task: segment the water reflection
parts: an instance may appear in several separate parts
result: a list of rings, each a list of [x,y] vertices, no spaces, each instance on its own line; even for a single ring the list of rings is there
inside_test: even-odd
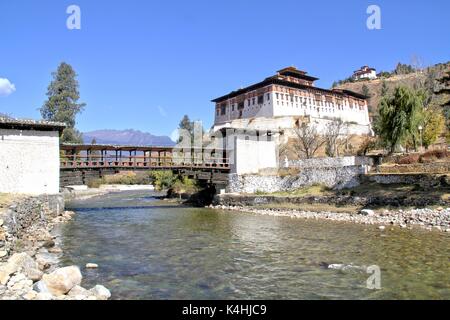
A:
[[[71,204],[78,213],[74,221],[64,227],[64,240],[65,262],[84,266],[88,261],[100,264],[99,270],[84,270],[86,287],[100,283],[109,287],[115,299],[309,299],[450,298],[449,261],[449,235],[441,233],[395,229],[382,232],[376,228],[350,224],[312,221],[254,215],[174,206],[139,192],[109,195],[100,199],[93,199]],[[352,264],[359,266],[380,265],[382,272],[382,291],[369,291],[364,285],[369,274],[355,270],[332,270],[322,267],[330,263]]]

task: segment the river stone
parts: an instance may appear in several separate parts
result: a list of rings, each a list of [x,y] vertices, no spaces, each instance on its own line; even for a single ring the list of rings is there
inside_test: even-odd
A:
[[[40,280],[42,276],[42,272],[38,269],[38,265],[31,256],[26,253],[16,253],[8,259],[7,265],[6,265],[5,269],[10,275],[20,270],[29,278],[34,281]]]
[[[39,266],[41,269],[42,270],[48,269],[51,265],[56,265],[59,261],[58,262],[58,258],[56,255],[46,252],[41,252],[35,255],[37,263],[38,261]]]
[[[55,241],[53,240],[47,240],[43,243],[42,247],[47,248],[51,248],[55,246]]]
[[[60,268],[49,274],[45,274],[42,279],[42,280],[46,285],[49,290],[53,295],[58,296],[63,295],[70,291],[74,286],[81,284],[82,276],[80,270],[77,266],[70,266],[68,267]]]
[[[52,300],[55,298],[49,293],[45,293],[41,292],[37,294],[35,299],[38,300],[44,301],[45,300]]]
[[[86,266],[86,268],[90,269],[94,269],[98,268],[98,265],[94,263],[87,263]]]
[[[95,287],[89,290],[94,296],[100,300],[106,300],[110,298],[111,296],[111,294],[109,290],[103,286],[101,285],[96,285]]]
[[[2,258],[6,256],[7,256],[8,252],[3,250],[1,251],[0,252],[0,258]]]
[[[57,246],[50,248],[48,250],[49,253],[55,254],[59,254],[63,252],[63,250],[59,247],[55,247]]]
[[[375,214],[375,212],[373,210],[369,209],[362,209],[360,212],[361,215],[368,216],[374,216]]]
[[[36,282],[33,286],[33,290],[39,293],[50,293],[50,292],[46,284],[41,280],[41,281]]]
[[[4,220],[2,219],[0,219],[0,227],[3,226],[4,222]]]
[[[68,295],[72,297],[76,297],[79,301],[80,299],[81,295],[82,296],[85,298],[89,295],[89,291],[86,289],[78,285],[75,285],[68,293]]]
[[[0,269],[0,285],[6,285],[8,283],[10,276],[9,272],[7,272],[3,270]]]
[[[32,290],[30,291],[24,295],[23,296],[24,299],[27,300],[33,300],[37,297],[38,293],[36,291]]]

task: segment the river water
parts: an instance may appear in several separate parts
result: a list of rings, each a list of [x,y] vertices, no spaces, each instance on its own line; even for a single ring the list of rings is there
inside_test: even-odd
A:
[[[113,299],[450,299],[450,234],[388,227],[384,232],[373,226],[266,216],[178,206],[156,199],[148,192],[126,192],[70,203],[68,207],[77,212],[75,219],[63,227],[63,265],[73,264],[82,266],[83,285],[87,287],[102,284],[111,290]],[[367,289],[367,266],[378,265],[381,271],[381,290]],[[353,266],[338,270],[326,268],[329,263]],[[86,270],[83,266],[89,262],[98,264],[100,269]]]

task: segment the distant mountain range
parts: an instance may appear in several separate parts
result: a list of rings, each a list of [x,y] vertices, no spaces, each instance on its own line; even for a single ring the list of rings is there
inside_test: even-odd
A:
[[[129,129],[127,130],[99,130],[88,132],[83,133],[83,139],[85,143],[91,143],[94,138],[97,144],[129,145],[140,146],[172,146],[176,144],[167,136],[156,136],[149,133],[143,132],[136,130]]]

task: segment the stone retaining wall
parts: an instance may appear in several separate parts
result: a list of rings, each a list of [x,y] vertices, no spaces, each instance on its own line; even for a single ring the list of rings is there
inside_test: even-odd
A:
[[[379,173],[390,173],[394,174],[395,173],[418,173],[439,174],[450,173],[450,162],[434,162],[432,163],[421,163],[407,164],[383,165],[378,167],[377,169]]]
[[[224,194],[220,195],[216,195],[213,202],[214,205],[232,207],[251,207],[261,205],[283,205],[288,204],[299,205],[300,209],[302,204],[328,204],[338,206],[376,207],[419,207],[421,208],[433,205],[450,206],[450,201],[444,200],[438,196],[420,197],[407,197],[403,196],[395,197],[373,196],[369,195],[363,197],[359,196],[343,195],[317,196],[287,196],[289,197],[266,195],[247,195]]]
[[[8,235],[4,240],[0,239],[0,251],[7,252],[7,255],[0,257],[0,261],[5,259],[14,251],[16,242],[26,235],[30,228],[42,225],[46,225],[48,221],[60,215],[64,210],[64,199],[62,195],[44,195],[40,196],[23,198],[14,202],[11,206],[0,213],[0,218],[3,222],[3,228]]]
[[[367,182],[375,182],[381,184],[405,184],[418,185],[424,188],[429,188],[441,186],[450,186],[450,179],[447,175],[437,174],[370,174],[362,176],[362,181]]]
[[[338,189],[349,188],[359,185],[359,176],[365,172],[365,167],[361,166],[344,166],[346,167],[324,168],[309,168],[303,169],[296,175],[283,177],[275,175],[264,176],[262,175],[244,175],[230,174],[229,179],[228,192],[233,193],[242,193],[271,192],[287,191],[296,189],[307,186],[318,184],[326,186],[330,188]]]
[[[349,156],[347,157],[340,157],[330,158],[332,157],[324,158],[314,158],[308,159],[292,160],[288,161],[289,167],[300,168],[319,168],[342,167],[350,166],[367,165],[372,165],[373,161],[369,157],[355,156]]]

